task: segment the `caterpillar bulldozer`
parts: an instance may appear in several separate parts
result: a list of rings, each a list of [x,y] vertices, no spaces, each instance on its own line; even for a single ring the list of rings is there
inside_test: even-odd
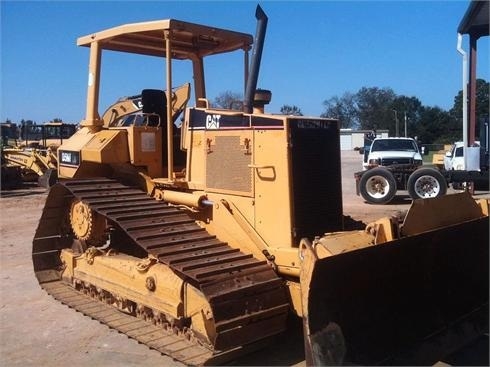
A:
[[[277,335],[286,331],[289,316],[303,318],[306,364],[359,364],[432,363],[488,330],[488,201],[474,199],[465,193],[415,201],[404,219],[383,218],[360,229],[348,230],[342,208],[339,122],[333,119],[269,114],[264,111],[272,93],[256,88],[268,17],[258,5],[256,36],[172,19],[122,25],[79,38],[78,45],[90,48],[86,115],[79,130],[58,148],[58,183],[51,188],[33,240],[33,267],[40,286],[57,300],[162,353],[189,365],[222,364],[272,343]],[[143,89],[140,94],[118,100],[100,116],[98,110],[102,55],[111,51],[158,57],[164,60],[166,85],[159,89]],[[231,52],[244,52],[244,107],[239,110],[213,108],[207,99],[204,75],[205,58]],[[178,62],[191,63],[193,83],[173,88],[173,65]],[[194,106],[190,105],[191,88],[194,94]]]

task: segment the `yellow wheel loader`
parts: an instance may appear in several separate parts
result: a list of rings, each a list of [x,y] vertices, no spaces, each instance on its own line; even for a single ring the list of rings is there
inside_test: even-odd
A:
[[[77,128],[75,124],[69,124],[61,122],[48,122],[41,125],[23,125],[19,128],[20,132],[19,138],[14,147],[19,148],[25,148],[46,149],[51,148],[54,152],[58,146],[62,144],[64,140],[74,134]]]
[[[2,160],[6,169],[15,168],[19,169],[19,174],[18,181],[30,181],[37,179],[40,186],[49,187],[56,183],[57,175],[57,157],[51,148],[46,149],[24,148],[4,148],[1,150]],[[9,178],[5,179],[5,183],[2,176],[2,184],[8,185],[12,179]]]
[[[56,151],[59,146],[76,131],[76,125],[59,122],[51,122],[41,125],[25,125],[19,128],[14,124],[2,124],[2,144],[1,148],[2,166],[2,178],[1,183],[3,187],[15,188],[21,185],[23,181],[33,181],[37,180],[39,185],[45,187],[51,187],[57,180],[57,156]],[[17,131],[21,129],[20,136]]]
[[[488,202],[476,202],[466,194],[416,201],[402,223],[392,218],[383,218],[361,230],[345,230],[342,204],[339,124],[337,120],[313,117],[276,115],[264,112],[272,93],[256,88],[267,22],[266,14],[257,6],[257,36],[172,19],[117,26],[78,39],[78,45],[90,48],[86,118],[77,132],[58,149],[58,174],[60,182],[51,188],[33,241],[34,272],[42,288],[61,302],[157,350],[189,365],[222,364],[266,345],[286,329],[289,314],[303,319],[306,360],[309,365],[352,363],[358,364],[431,363],[488,330]],[[102,57],[114,51],[162,58],[166,83],[161,89],[145,89],[115,103],[100,117],[98,109]],[[214,109],[207,99],[204,75],[206,57],[242,51],[245,75],[243,110]],[[173,67],[177,62],[191,65],[193,83],[174,88]],[[182,111],[184,117],[178,127],[178,116]],[[188,103],[193,92],[194,106]]]

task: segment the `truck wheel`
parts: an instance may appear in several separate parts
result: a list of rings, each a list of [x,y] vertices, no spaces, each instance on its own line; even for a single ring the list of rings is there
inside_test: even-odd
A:
[[[445,179],[441,173],[437,170],[432,168],[420,168],[415,171],[408,177],[407,188],[409,194],[412,199],[427,198],[434,198],[446,194],[447,188],[447,184]]]
[[[379,168],[374,168],[367,171],[363,174],[360,180],[359,187],[361,195],[368,203],[377,204],[385,204],[392,200],[396,193],[397,188],[396,181],[392,173],[388,170],[384,168],[378,167]]]

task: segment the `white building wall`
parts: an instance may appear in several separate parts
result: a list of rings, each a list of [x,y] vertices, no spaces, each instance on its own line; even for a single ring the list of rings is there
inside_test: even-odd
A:
[[[353,149],[352,140],[353,135],[349,134],[341,134],[340,137],[340,149],[343,150],[351,150]]]
[[[364,146],[364,135],[370,131],[366,130],[360,130],[344,129],[340,129],[340,146],[341,150],[354,150],[355,148],[359,148]],[[389,135],[388,130],[379,130],[376,134],[377,137],[387,138]]]

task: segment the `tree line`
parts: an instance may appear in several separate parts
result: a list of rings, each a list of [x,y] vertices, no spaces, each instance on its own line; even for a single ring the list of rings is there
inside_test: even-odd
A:
[[[343,128],[353,128],[371,130],[383,129],[388,130],[390,136],[405,136],[405,124],[408,136],[417,136],[420,141],[431,144],[448,143],[462,139],[463,97],[462,89],[454,98],[453,107],[448,111],[436,106],[425,106],[417,97],[411,96],[398,95],[390,88],[364,87],[355,93],[346,92],[341,97],[335,96],[324,101],[323,105],[325,109],[321,116],[338,118]],[[479,136],[479,124],[483,121],[488,121],[489,113],[489,83],[482,79],[477,79],[477,88],[476,113],[477,118],[476,135]]]
[[[425,106],[416,96],[397,95],[391,88],[363,87],[355,93],[346,92],[341,96],[333,96],[323,102],[324,111],[320,117],[335,118],[339,120],[342,128],[348,128],[366,130],[389,130],[389,136],[405,136],[405,129],[407,136],[413,137],[417,136],[419,141],[428,144],[438,144],[451,143],[462,139],[462,112],[463,94],[461,90],[454,98],[453,107],[448,111],[436,106]],[[489,115],[489,83],[482,79],[477,79],[477,87],[476,114],[477,118],[476,135],[479,136],[479,126],[482,121],[488,121]],[[235,103],[239,104],[242,99],[240,94],[227,91],[215,98],[212,105],[219,108],[228,108]],[[284,104],[280,110],[280,114],[302,116],[301,108],[295,105]]]
[[[339,119],[342,128],[348,128],[364,130],[389,130],[389,136],[405,136],[405,128],[407,136],[413,137],[417,136],[418,140],[426,144],[440,144],[451,143],[462,139],[462,118],[463,94],[461,89],[454,99],[453,107],[448,111],[436,106],[425,106],[416,96],[397,95],[391,88],[363,87],[354,93],[346,92],[340,96],[334,96],[327,99],[323,102],[324,111],[319,116]],[[479,126],[489,119],[489,91],[490,83],[481,78],[476,80],[476,113],[477,119],[476,136],[479,136]],[[225,91],[216,97],[211,103],[212,107],[230,109],[241,109],[243,105],[243,96],[239,93]],[[280,114],[302,116],[301,108],[295,105],[285,104],[280,108]],[[21,125],[36,124],[31,120],[21,120]],[[52,122],[61,122],[61,118],[55,118]]]
[[[18,123],[11,120],[12,119],[7,118],[3,123],[8,124],[15,124],[20,126],[18,127],[27,126],[32,126],[37,125],[36,121],[28,119],[21,119]],[[63,123],[63,120],[60,118],[55,118],[49,121],[51,123]],[[47,123],[45,122],[41,123],[43,124]]]

